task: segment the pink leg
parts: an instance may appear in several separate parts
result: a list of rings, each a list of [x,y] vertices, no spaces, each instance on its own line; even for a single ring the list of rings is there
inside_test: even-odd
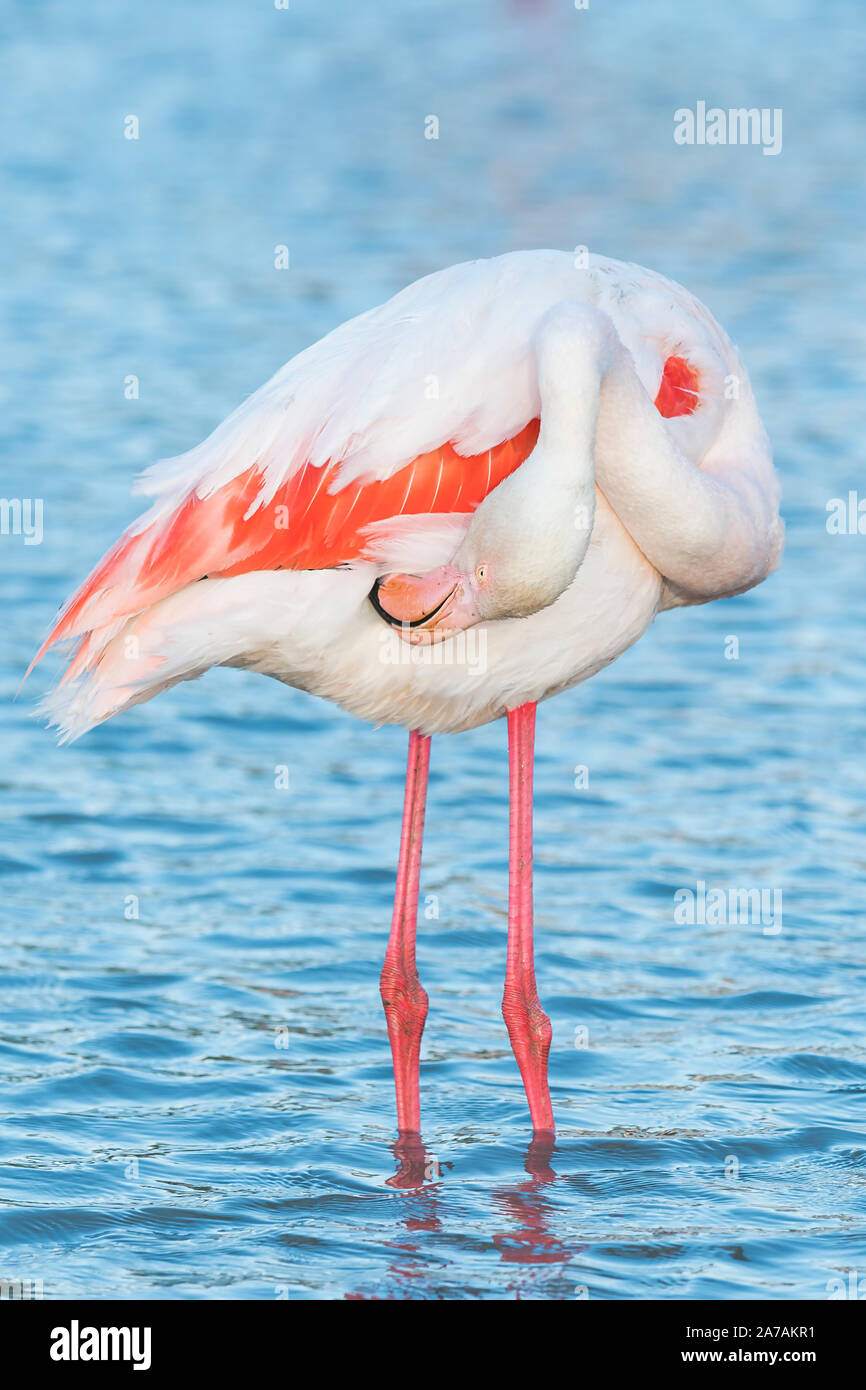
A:
[[[418,977],[415,955],[418,895],[431,738],[412,730],[410,734],[401,840],[393,919],[380,984],[392,1053],[396,1088],[398,1127],[400,1134],[418,1134],[420,1130],[419,1075],[420,1044],[429,1001]]]
[[[508,712],[510,792],[509,879],[509,926],[506,975],[502,1009],[512,1046],[526,1090],[534,1133],[538,1135],[554,1133],[554,1121],[547,1080],[547,1066],[552,1033],[550,1022],[539,1003],[534,972],[533,941],[532,827],[535,703],[528,703]]]

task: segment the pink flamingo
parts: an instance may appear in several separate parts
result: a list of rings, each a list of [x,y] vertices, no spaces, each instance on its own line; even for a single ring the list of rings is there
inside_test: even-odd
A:
[[[399,1133],[416,1136],[420,1128],[418,1052],[428,1004],[415,964],[416,918],[431,734],[465,730],[507,715],[510,764],[509,920],[503,1011],[537,1137],[555,1131],[546,1072],[552,1029],[538,999],[533,962],[532,789],[536,703],[595,674],[639,638],[660,610],[740,593],[763,580],[778,564],[784,536],[770,451],[742,360],[708,310],[681,286],[641,268],[592,255],[584,266],[565,253],[537,250],[454,266],[411,285],[382,306],[349,321],[295,357],[196,448],[151,467],[137,486],[154,504],[115,544],[63,610],[39,654],[59,639],[77,639],[68,669],[43,706],[65,740],[213,665],[246,667],[331,700],[366,720],[409,728],[409,755],[395,904],[381,984],[394,1065]]]

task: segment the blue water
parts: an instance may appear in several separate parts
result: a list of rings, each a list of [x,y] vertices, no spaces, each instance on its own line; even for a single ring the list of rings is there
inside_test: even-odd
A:
[[[46,0],[2,6],[4,237],[0,390],[4,496],[44,498],[44,541],[2,536],[2,956],[0,960],[0,1277],[42,1280],[45,1297],[816,1298],[866,1266],[866,711],[865,537],[828,534],[826,502],[865,485],[863,245],[866,27],[858,0],[714,5],[517,3],[271,4]],[[405,740],[257,676],[218,670],[59,750],[31,715],[51,666],[11,697],[58,604],[137,511],[128,489],[138,468],[193,444],[293,352],[421,274],[461,259],[525,247],[582,245],[668,272],[704,297],[742,346],[776,448],[790,540],[783,570],[753,594],[665,617],[610,670],[540,709],[537,776],[537,972],[555,1031],[550,1076],[560,1131],[553,1155],[527,1155],[527,1109],[498,1009],[505,963],[507,772],[503,725],[434,741],[418,959],[432,1005],[421,1058],[425,1154],[394,1157],[391,1064],[378,994],[399,834]],[[696,103],[783,109],[784,150],[674,145],[673,111]],[[674,893],[701,883],[781,893],[782,926],[675,922]],[[439,141],[423,138],[427,115],[439,115]],[[290,270],[273,268],[279,244],[290,247]],[[139,116],[140,139],[123,138],[127,115]]]

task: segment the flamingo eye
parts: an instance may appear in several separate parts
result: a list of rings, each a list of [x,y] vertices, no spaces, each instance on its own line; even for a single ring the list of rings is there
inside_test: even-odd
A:
[[[487,568],[485,564],[480,564],[476,570],[476,579],[481,583],[485,582],[487,575]]]

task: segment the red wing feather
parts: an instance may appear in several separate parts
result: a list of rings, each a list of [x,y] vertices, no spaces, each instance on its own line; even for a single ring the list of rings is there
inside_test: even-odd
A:
[[[254,570],[328,568],[363,558],[368,525],[399,515],[424,515],[474,511],[484,496],[526,459],[538,440],[539,420],[533,419],[515,436],[484,453],[464,458],[451,443],[419,456],[384,480],[351,483],[334,492],[328,490],[339,478],[339,464],[306,465],[286,481],[267,506],[254,507],[262,486],[262,474],[255,465],[205,498],[191,492],[170,516],[158,519],[139,533],[127,532],[107,553],[65,608],[32,664],[55,642],[93,630],[139,611],[204,576],[232,576]]]
[[[694,413],[698,403],[699,393],[699,378],[697,373],[684,357],[678,356],[671,356],[665,361],[662,378],[654,404],[664,418],[671,418]]]

